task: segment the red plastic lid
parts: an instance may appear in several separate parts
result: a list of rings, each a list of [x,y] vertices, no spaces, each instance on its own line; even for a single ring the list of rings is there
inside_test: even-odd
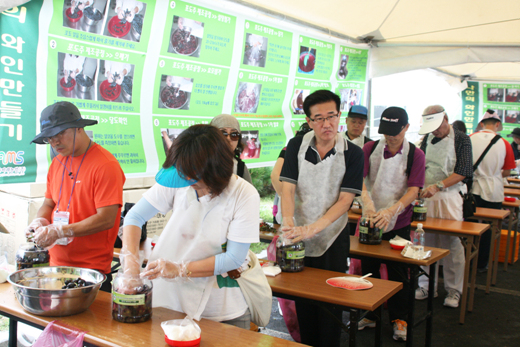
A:
[[[110,34],[116,38],[120,38],[126,35],[130,31],[131,27],[131,23],[127,21],[125,23],[121,23],[121,20],[116,16],[112,17],[108,23],[107,28]]]
[[[168,345],[176,347],[195,347],[200,346],[201,337],[200,339],[200,336],[197,340],[183,341],[170,340],[165,334],[165,341]]]
[[[516,200],[516,198],[512,197],[504,197],[504,201],[509,202],[515,202]]]
[[[116,83],[115,87],[111,87],[111,85],[108,80],[106,80],[101,83],[99,88],[101,96],[106,100],[109,101],[114,101],[120,95],[121,91],[121,86],[117,84]]]
[[[69,87],[65,87],[66,82],[65,81],[65,77],[61,77],[63,78],[60,81],[60,86],[66,91],[72,91],[74,88],[76,84],[76,83],[75,79],[71,79],[71,84],[73,85]]]
[[[79,21],[82,17],[83,16],[83,12],[82,11],[78,9],[77,11],[78,15],[76,18],[71,18],[72,9],[70,8],[68,8],[65,12],[66,15],[69,21],[74,23]]]

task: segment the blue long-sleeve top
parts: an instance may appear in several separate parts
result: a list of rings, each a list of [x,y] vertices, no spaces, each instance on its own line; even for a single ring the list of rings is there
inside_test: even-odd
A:
[[[246,258],[250,244],[248,243],[241,243],[229,240],[227,242],[226,252],[215,255],[215,262],[214,275],[218,275],[239,268]],[[124,219],[124,226],[133,225],[141,228],[149,220],[159,212],[156,208],[151,205],[146,199],[142,198],[128,212]]]

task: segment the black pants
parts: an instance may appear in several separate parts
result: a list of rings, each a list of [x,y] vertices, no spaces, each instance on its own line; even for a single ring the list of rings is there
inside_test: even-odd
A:
[[[410,288],[410,283],[405,279],[408,279],[408,269],[406,265],[399,263],[390,263],[392,264],[387,264],[388,278],[390,280],[403,283],[403,289],[402,289],[388,300],[388,308],[390,320],[391,322],[397,319],[407,321],[409,309],[408,301]],[[363,258],[362,262],[362,270],[363,274],[372,273],[372,278],[381,278],[379,270],[381,263],[386,263],[380,259],[370,258]],[[393,238],[397,235],[405,239],[410,240],[410,226],[408,226],[385,233],[383,235],[382,239],[387,241]],[[370,311],[366,316],[367,319],[375,320],[375,315]]]
[[[336,347],[340,347],[341,327],[332,316],[321,307],[309,303],[296,300],[296,311],[299,324],[301,340],[302,343],[311,346]],[[304,263],[306,267],[310,267],[345,273],[348,254],[350,246],[349,229],[347,225],[326,252],[321,257],[305,257]],[[333,305],[328,305],[328,309],[340,322],[342,319],[342,314],[343,310]]]
[[[491,229],[489,229],[483,233],[480,239],[479,251],[477,264],[477,268],[481,269],[485,269],[487,267],[490,253],[492,233]],[[502,209],[502,202],[490,202],[483,199],[479,195],[474,195],[476,201],[477,207],[497,209]]]

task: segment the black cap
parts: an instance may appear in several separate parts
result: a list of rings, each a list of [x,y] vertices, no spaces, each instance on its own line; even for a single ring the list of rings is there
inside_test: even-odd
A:
[[[48,106],[42,111],[40,121],[40,127],[41,133],[36,136],[31,142],[38,144],[45,144],[42,139],[54,136],[66,129],[71,128],[81,128],[99,123],[95,120],[83,119],[77,107],[70,102],[62,101]]]
[[[408,117],[407,113],[403,108],[397,107],[389,107],[382,112],[378,133],[391,136],[395,136],[399,134],[402,130],[408,123]]]
[[[513,133],[508,134],[507,137],[519,137],[520,139],[520,128],[516,127],[518,128],[516,128],[511,132]]]

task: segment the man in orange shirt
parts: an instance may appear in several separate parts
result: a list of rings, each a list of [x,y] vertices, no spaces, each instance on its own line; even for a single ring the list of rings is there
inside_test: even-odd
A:
[[[109,152],[91,140],[83,128],[98,122],[82,118],[76,106],[69,102],[58,102],[45,108],[40,116],[41,132],[31,141],[38,144],[50,144],[57,154],[50,165],[47,177],[47,187],[44,201],[37,214],[37,218],[26,228],[26,234],[34,232],[34,242],[42,247],[50,247],[50,266],[70,266],[94,269],[108,275],[101,289],[110,292],[111,280],[110,270],[113,253],[113,246],[119,229],[123,187],[125,176],[116,158]]]

